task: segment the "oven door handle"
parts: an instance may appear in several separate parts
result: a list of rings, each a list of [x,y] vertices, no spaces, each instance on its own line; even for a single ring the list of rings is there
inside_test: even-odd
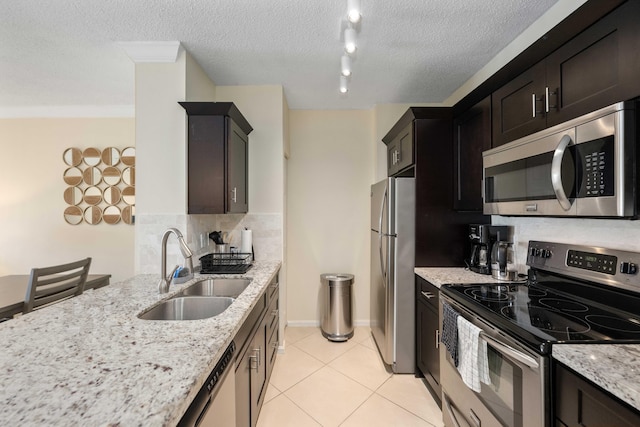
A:
[[[524,364],[530,368],[535,369],[539,369],[539,363],[534,359],[526,354],[498,341],[484,333],[481,333],[480,335],[482,339],[506,354],[511,357]]]
[[[561,207],[567,212],[571,207],[572,203],[566,195],[562,182],[562,161],[567,147],[572,141],[570,136],[565,134],[561,139],[553,154],[551,169],[551,183],[557,199]]]

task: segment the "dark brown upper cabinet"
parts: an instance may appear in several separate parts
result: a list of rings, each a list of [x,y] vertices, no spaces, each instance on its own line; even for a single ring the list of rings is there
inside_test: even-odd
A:
[[[409,168],[414,165],[414,151],[413,128],[413,123],[410,123],[403,128],[400,132],[387,142],[387,158],[388,176],[393,176]]]
[[[482,152],[491,149],[491,97],[489,96],[454,119],[454,189],[453,206],[456,211],[482,212],[483,204],[481,188],[482,174]]]
[[[619,7],[557,49],[543,60],[534,65],[493,93],[492,99],[493,119],[493,146],[495,147],[617,102],[640,96],[640,80],[637,76],[640,71],[640,25],[636,22],[640,12],[640,2],[630,0]]]
[[[230,102],[179,102],[188,114],[187,184],[188,190],[187,214],[195,214],[248,213],[248,135],[253,129],[234,104]]]

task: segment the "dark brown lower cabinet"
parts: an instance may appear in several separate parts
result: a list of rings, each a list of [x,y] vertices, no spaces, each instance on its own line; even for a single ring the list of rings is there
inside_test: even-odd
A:
[[[606,426],[627,427],[635,427],[640,426],[640,412],[630,407],[591,382],[586,380],[561,364],[555,362],[554,369],[555,403],[555,423],[557,427],[564,426],[602,427]]]
[[[438,299],[439,301],[439,289],[427,281],[416,275],[416,362],[418,370],[424,377],[439,405],[441,402],[440,367],[439,352],[440,333]]]
[[[236,345],[240,349],[236,362],[235,380],[236,398],[236,427],[256,427],[257,422],[277,353],[279,316],[277,307],[279,303],[278,294],[278,280],[277,275],[256,305],[236,336]]]

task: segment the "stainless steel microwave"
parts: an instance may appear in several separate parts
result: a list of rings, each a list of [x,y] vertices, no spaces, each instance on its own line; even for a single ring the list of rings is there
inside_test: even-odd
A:
[[[483,153],[483,187],[484,213],[498,215],[560,216],[637,218],[638,197],[637,184],[638,165],[636,101],[629,101],[615,104],[501,146]]]

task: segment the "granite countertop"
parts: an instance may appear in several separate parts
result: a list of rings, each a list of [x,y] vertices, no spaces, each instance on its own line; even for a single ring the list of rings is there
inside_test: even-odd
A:
[[[640,344],[557,344],[552,347],[552,357],[636,409],[640,410]]]
[[[438,288],[445,284],[460,283],[494,283],[498,281],[490,275],[485,275],[473,272],[463,267],[417,267],[413,270],[416,274],[429,282]]]
[[[279,269],[281,262],[256,262],[246,274],[225,277],[248,277],[254,280],[225,312],[212,318],[192,321],[152,321],[138,319],[138,314],[166,299],[201,278],[214,276],[197,274],[194,279],[180,285],[172,285],[171,293],[159,295],[157,289],[159,275],[141,275],[100,289],[87,291],[79,296],[0,324],[0,385],[0,420],[9,425],[121,425],[170,426],[177,424],[258,299]]]

